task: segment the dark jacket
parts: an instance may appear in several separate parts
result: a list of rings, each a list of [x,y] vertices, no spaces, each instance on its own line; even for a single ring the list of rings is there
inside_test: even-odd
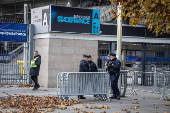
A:
[[[98,71],[97,68],[96,64],[92,61],[90,61],[89,63],[88,61],[89,67],[89,71],[92,72],[97,72]]]
[[[107,72],[111,75],[114,75],[120,71],[121,63],[117,58],[116,58],[112,60],[108,60],[106,66],[108,67],[105,69],[109,71]]]
[[[41,62],[41,56],[39,55],[35,56],[34,57],[34,58],[38,57],[35,61],[35,65],[36,63],[37,67],[31,67],[30,70],[30,75],[33,76],[38,76],[39,74]]]
[[[88,63],[84,60],[81,60],[80,63],[79,68],[79,72],[89,72],[89,67]]]

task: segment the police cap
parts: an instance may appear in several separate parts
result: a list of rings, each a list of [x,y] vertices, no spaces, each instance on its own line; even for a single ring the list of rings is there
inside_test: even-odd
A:
[[[83,54],[83,57],[88,58],[89,58],[89,55],[87,55]]]
[[[111,53],[110,56],[116,56],[116,54],[115,53]]]

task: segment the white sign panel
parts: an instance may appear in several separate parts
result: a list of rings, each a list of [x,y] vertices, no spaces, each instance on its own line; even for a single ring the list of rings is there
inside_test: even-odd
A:
[[[45,7],[40,7],[32,9],[31,10],[31,24],[34,24],[35,28],[35,33],[42,33],[49,32],[49,6],[43,6]]]

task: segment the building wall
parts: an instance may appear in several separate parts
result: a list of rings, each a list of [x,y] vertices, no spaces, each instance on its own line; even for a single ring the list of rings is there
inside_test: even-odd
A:
[[[38,80],[41,86],[47,86],[48,84],[48,75],[49,69],[48,71],[49,66],[48,68],[49,62],[48,64],[49,60],[49,54],[48,56],[49,52],[49,39],[47,38],[45,39],[35,39],[35,43],[34,41],[35,47],[34,45],[34,50],[38,51],[41,56],[42,61],[41,63],[40,72]]]
[[[83,57],[83,54],[91,54],[95,63],[97,63],[98,51],[98,41],[87,40],[69,39],[50,38],[46,38],[42,39],[38,38],[40,39],[35,39],[35,50],[39,51],[39,52],[42,57],[42,63],[40,71],[39,79],[39,83],[43,86],[48,87],[56,87],[57,83],[56,85],[57,78],[56,77],[58,72],[78,72],[79,70],[79,64]]]

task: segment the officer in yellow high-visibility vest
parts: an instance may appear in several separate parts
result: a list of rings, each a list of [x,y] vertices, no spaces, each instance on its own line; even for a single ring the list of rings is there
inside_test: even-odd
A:
[[[34,82],[35,84],[33,90],[32,88],[33,91],[37,90],[40,86],[38,83],[38,77],[40,69],[41,61],[41,57],[38,53],[38,51],[34,51],[34,58],[35,59],[31,60],[30,68],[30,72],[31,78]]]

